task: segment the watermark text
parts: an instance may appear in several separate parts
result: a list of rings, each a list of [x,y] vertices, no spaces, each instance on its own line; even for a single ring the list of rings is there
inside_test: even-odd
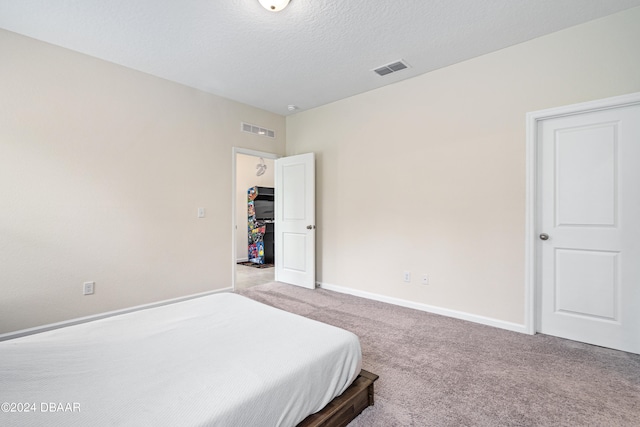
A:
[[[3,402],[0,406],[0,411],[4,413],[27,413],[31,412],[50,413],[56,413],[81,412],[81,406],[79,402]]]

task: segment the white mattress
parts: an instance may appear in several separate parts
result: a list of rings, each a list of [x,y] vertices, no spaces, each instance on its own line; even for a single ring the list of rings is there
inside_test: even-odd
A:
[[[361,351],[358,338],[350,332],[267,306],[238,295],[224,293],[139,311],[7,341],[0,343],[0,425],[31,426],[81,425],[86,426],[122,425],[129,426],[292,426],[319,410],[348,387],[358,374],[361,366]],[[2,401],[13,405],[9,408],[20,412],[4,412],[8,407]]]

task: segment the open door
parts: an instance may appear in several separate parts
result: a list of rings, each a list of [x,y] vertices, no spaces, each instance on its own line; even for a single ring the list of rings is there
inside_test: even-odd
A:
[[[312,289],[315,287],[315,176],[314,157],[313,153],[280,158],[275,160],[275,280]]]

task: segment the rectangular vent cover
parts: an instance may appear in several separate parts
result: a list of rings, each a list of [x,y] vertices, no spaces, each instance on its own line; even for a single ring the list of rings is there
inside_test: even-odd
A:
[[[243,122],[241,122],[241,131],[271,138],[275,138],[275,130],[268,129],[251,124]]]
[[[402,60],[382,66],[373,70],[373,71],[379,75],[382,76],[389,74],[408,68],[408,65]]]

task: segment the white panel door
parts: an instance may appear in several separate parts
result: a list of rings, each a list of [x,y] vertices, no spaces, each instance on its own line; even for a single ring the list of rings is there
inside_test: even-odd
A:
[[[542,333],[640,354],[640,104],[553,118],[538,122],[538,235],[539,274],[537,329]]]
[[[315,288],[315,176],[314,153],[308,153],[277,159],[275,164],[275,279],[279,281],[312,289]]]

